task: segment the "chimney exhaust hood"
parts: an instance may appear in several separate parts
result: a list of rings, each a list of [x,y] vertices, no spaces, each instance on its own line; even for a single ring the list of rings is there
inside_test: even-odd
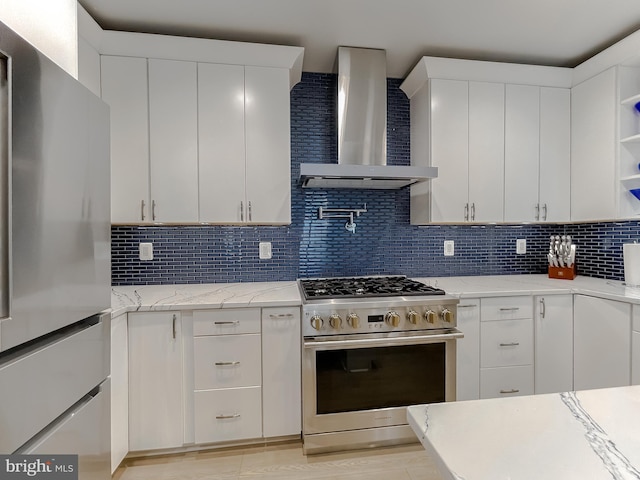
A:
[[[387,166],[386,152],[387,104],[386,51],[382,50],[347,47],[339,47],[338,52],[338,164],[314,163],[301,163],[300,168],[300,185],[304,188],[333,188],[396,189],[437,177],[437,167]]]

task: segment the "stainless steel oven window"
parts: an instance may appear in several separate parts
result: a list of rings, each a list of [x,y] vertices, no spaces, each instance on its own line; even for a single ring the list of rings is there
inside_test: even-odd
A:
[[[316,351],[316,402],[317,414],[325,414],[376,409],[445,401],[446,382],[445,343],[368,348]]]

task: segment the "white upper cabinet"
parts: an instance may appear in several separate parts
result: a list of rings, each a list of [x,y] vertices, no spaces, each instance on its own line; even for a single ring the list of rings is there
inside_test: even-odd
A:
[[[411,100],[411,158],[414,165],[438,167],[438,178],[411,187],[411,224],[476,222],[480,223],[569,221],[570,116],[569,103],[571,69],[428,57],[424,57],[409,75],[401,87]]]
[[[571,145],[570,134],[571,98],[570,89],[563,88],[541,87],[540,92],[540,132],[539,155],[539,188],[537,213],[540,221],[555,222],[564,222],[570,220],[571,200],[570,196],[571,162],[570,156]]]
[[[200,215],[201,221],[210,222],[234,223],[243,220],[245,195],[245,112],[244,67],[236,65],[201,64],[198,67],[198,107],[199,164]]]
[[[465,222],[468,212],[468,82],[435,79],[430,82],[430,91],[431,116],[430,120],[431,152],[427,154],[431,160],[431,165],[438,167],[438,182],[431,182],[431,212],[425,211],[422,217],[428,219],[433,222]],[[423,134],[429,131],[427,125],[423,125]],[[420,209],[422,205],[416,205],[412,204],[412,209]]]
[[[504,197],[501,187],[504,183],[505,99],[505,86],[499,83],[479,82],[469,82],[469,165],[468,169],[469,213],[469,220],[477,222],[500,222],[503,216]]]
[[[615,68],[611,68],[571,88],[571,221],[578,221],[612,219],[616,217],[616,177],[615,173],[616,157],[616,75]]]
[[[149,59],[149,120],[151,221],[175,223],[198,221],[198,182],[197,89],[197,63],[169,60]]]
[[[102,98],[111,106],[112,154],[112,223],[174,223],[261,224],[278,225],[291,223],[290,122],[290,89],[300,80],[303,48],[297,47],[261,45],[188,38],[183,38],[105,31],[101,61]]]
[[[505,180],[504,185],[505,199],[504,220],[508,222],[539,220],[536,216],[536,207],[538,203],[539,128],[540,124],[539,93],[539,87],[524,85],[506,85],[505,115]]]
[[[111,56],[101,56],[101,97],[110,106],[111,120],[111,217],[113,223],[136,223],[148,220],[150,204],[149,181],[149,139],[147,59],[142,58]]]

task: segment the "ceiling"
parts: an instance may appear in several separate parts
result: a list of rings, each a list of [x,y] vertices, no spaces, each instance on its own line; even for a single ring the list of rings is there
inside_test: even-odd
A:
[[[424,55],[573,67],[640,28],[640,0],[304,0],[78,0],[103,29],[202,37],[226,40],[301,46],[305,48],[303,70],[313,72],[334,72],[337,49],[339,45],[387,49],[387,73],[389,77],[404,78],[419,59]]]

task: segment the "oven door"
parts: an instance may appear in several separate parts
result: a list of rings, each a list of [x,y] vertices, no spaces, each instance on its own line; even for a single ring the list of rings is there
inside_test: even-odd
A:
[[[427,334],[420,332],[381,334],[348,335],[325,338],[305,338],[303,352],[303,433],[307,435],[399,425],[406,425],[406,407],[415,404],[432,403],[455,400],[456,368],[456,340],[463,336],[462,332],[454,329],[445,333]]]

